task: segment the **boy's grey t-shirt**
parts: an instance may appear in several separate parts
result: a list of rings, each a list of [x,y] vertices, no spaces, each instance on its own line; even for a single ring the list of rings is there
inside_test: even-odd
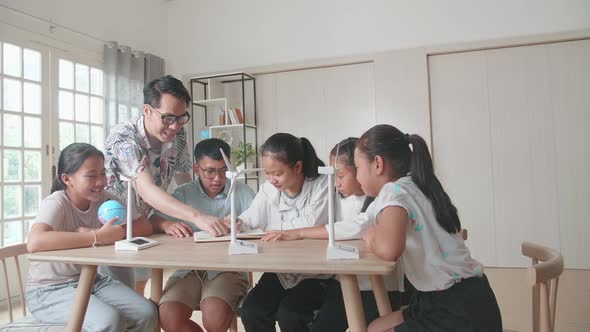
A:
[[[230,214],[230,204],[225,204],[227,199],[231,183],[228,179],[223,190],[214,198],[209,197],[203,187],[199,178],[195,180],[182,185],[176,188],[172,195],[180,201],[206,214],[218,217],[224,217]],[[247,210],[255,196],[255,193],[247,185],[240,181],[235,184],[234,194],[235,192],[236,216]],[[194,232],[201,231],[195,224],[171,217],[159,211],[154,210],[154,214],[171,221],[182,222],[191,227]],[[182,278],[192,270],[178,270],[171,276]],[[212,279],[221,272],[216,271],[208,271],[208,278]]]
[[[90,202],[89,208],[85,211],[78,209],[62,189],[51,194],[41,201],[38,215],[32,222],[31,226],[37,223],[44,223],[52,227],[54,231],[74,232],[80,227],[93,228],[95,229],[103,227],[98,218],[98,209],[103,202],[110,199],[110,195],[103,191],[103,197],[97,202]],[[27,289],[31,289],[78,280],[81,272],[81,265],[61,263],[35,262],[30,262],[27,285]],[[49,233],[45,236],[52,236]]]

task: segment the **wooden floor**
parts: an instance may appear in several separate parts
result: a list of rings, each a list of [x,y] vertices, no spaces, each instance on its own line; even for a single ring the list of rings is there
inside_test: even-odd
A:
[[[502,312],[504,327],[519,331],[531,331],[530,289],[523,287],[525,280],[525,270],[519,269],[486,268],[486,272],[498,300]],[[590,317],[587,313],[590,306],[590,288],[587,281],[590,276],[590,270],[566,270],[560,281],[558,296],[558,301],[556,323],[556,331],[569,332],[581,332],[590,331]],[[0,301],[0,326],[8,322],[7,306],[6,301]],[[19,298],[13,299],[13,311],[16,318],[21,317]],[[195,322],[201,323],[201,311],[194,311],[192,318]],[[165,271],[164,280],[168,278],[172,271]],[[254,273],[255,282],[260,277],[260,273]],[[149,298],[149,281],[145,295]],[[239,321],[239,331],[244,331],[243,327]]]

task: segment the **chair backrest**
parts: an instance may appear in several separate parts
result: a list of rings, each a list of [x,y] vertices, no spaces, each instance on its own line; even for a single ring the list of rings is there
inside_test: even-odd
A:
[[[28,253],[26,248],[26,244],[19,244],[1,248],[0,249],[0,258],[2,265],[4,279],[4,283],[6,294],[7,300],[7,304],[9,316],[9,321],[12,322],[13,320],[13,314],[9,281],[8,272],[6,262],[6,260],[10,258],[14,258],[16,271],[22,306],[22,313],[24,317],[26,313],[25,295],[23,287],[21,274],[18,256]]]
[[[533,331],[553,332],[555,327],[556,300],[559,276],[562,274],[564,267],[563,258],[560,253],[550,248],[527,242],[522,242],[522,254],[532,259],[532,266],[527,270],[529,284],[533,289],[532,301]]]

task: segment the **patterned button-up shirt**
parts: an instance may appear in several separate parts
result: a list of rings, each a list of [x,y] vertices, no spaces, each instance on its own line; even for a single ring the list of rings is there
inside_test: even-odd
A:
[[[110,134],[105,143],[105,164],[107,180],[107,191],[125,203],[127,199],[127,182],[122,180],[120,175],[137,176],[140,172],[149,171],[152,175],[155,184],[166,191],[175,173],[185,173],[191,171],[191,165],[190,158],[186,150],[186,133],[183,127],[173,141],[162,144],[160,151],[156,151],[151,148],[144,125],[144,116],[140,117],[129,122],[117,125]],[[143,199],[139,198],[139,204],[136,211],[146,216],[151,208]]]

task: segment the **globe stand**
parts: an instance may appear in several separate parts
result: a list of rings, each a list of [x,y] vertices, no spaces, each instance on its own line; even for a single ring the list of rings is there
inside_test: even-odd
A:
[[[121,240],[115,242],[115,251],[137,251],[158,245],[160,243],[149,238],[141,237],[132,237],[134,238]]]

